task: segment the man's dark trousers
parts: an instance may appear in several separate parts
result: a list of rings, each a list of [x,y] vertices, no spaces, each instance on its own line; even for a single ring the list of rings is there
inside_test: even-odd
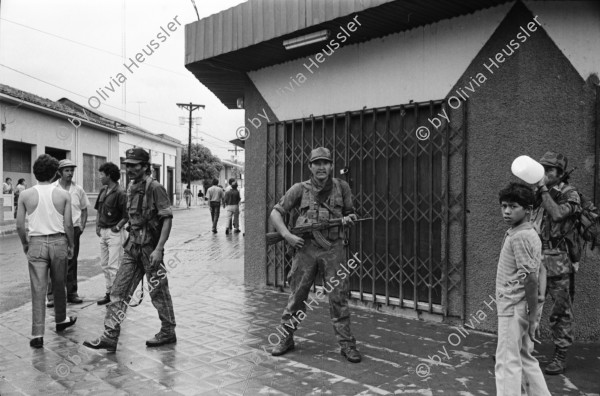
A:
[[[74,246],[73,257],[68,261],[67,266],[66,286],[67,294],[67,300],[78,297],[77,275],[78,257],[79,250],[80,246],[80,237],[82,232],[80,227],[74,227]],[[47,297],[48,301],[54,301],[52,284],[49,280],[48,286],[48,290]]]
[[[211,201],[210,204],[210,209],[211,217],[213,224],[213,230],[217,230],[217,224],[219,217],[220,213],[221,203],[217,201]]]

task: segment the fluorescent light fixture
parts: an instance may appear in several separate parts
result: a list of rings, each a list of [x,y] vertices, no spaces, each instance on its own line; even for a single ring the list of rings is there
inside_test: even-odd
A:
[[[312,33],[302,36],[290,39],[283,41],[283,44],[286,50],[290,50],[296,48],[312,44],[327,40],[329,37],[330,33],[329,29],[316,32]]]

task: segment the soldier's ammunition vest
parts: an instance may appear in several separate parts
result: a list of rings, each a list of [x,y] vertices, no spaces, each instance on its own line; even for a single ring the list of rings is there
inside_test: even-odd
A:
[[[149,175],[145,180],[145,184],[144,188],[139,188],[136,192],[132,192],[133,181],[130,182],[127,189],[127,202],[126,209],[129,216],[129,221],[133,238],[133,243],[143,244],[156,243],[160,235],[160,223],[157,217],[148,206],[148,195],[149,189],[152,183],[158,183]]]
[[[325,203],[329,208],[319,203],[311,183],[308,181],[302,182],[303,192],[300,208],[300,214],[296,222],[296,226],[303,224],[310,224],[325,221],[330,219],[343,217],[343,197],[340,183],[338,179],[332,178],[333,186],[330,194]],[[328,230],[321,231],[322,235],[329,240],[334,241],[343,237],[343,230],[339,227],[335,227]]]

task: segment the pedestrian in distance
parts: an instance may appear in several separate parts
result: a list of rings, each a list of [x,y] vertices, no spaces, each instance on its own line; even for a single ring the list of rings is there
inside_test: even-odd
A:
[[[19,194],[27,188],[27,183],[26,185],[25,179],[21,178],[22,179],[19,179],[17,184],[14,189],[14,216],[16,220],[18,201]]]
[[[169,289],[166,270],[163,265],[164,247],[169,237],[173,218],[169,197],[164,187],[151,177],[149,153],[141,148],[133,148],[126,151],[125,163],[128,176],[132,180],[128,186],[126,211],[128,215],[129,235],[124,245],[123,260],[113,283],[104,321],[104,333],[96,339],[84,342],[83,345],[93,349],[104,349],[111,352],[116,351],[122,323],[133,295],[145,274],[152,303],[156,309],[161,323],[161,329],[154,337],[146,341],[146,346],[154,347],[177,342],[175,330],[176,324],[172,301]],[[142,298],[137,293],[138,302]]]
[[[202,190],[198,191],[198,195],[197,196],[200,201],[200,203],[203,207],[204,205],[204,195],[202,191],[200,191]]]
[[[3,184],[3,194],[12,194],[13,190],[12,184],[12,180],[10,177],[6,177],[8,178],[5,178],[5,182]]]
[[[56,325],[56,331],[60,332],[75,324],[77,318],[66,316],[67,299],[65,281],[67,262],[73,255],[74,243],[70,196],[67,192],[51,183],[59,164],[57,160],[45,153],[37,158],[33,166],[33,172],[38,184],[31,188],[21,192],[19,196],[16,227],[28,261],[32,299],[32,338],[29,346],[36,348],[43,348],[43,339],[45,327],[45,309],[44,305],[46,292],[48,288],[48,273],[50,274],[55,302],[54,308]],[[25,226],[25,215],[29,215],[29,229],[28,234]]]
[[[227,184],[226,189],[225,187],[224,192],[225,194],[232,189],[232,186],[234,182],[236,182],[235,178],[229,178]],[[226,229],[228,228],[230,231],[232,228],[232,223],[233,219],[231,216],[228,221],[226,223]]]
[[[190,209],[192,194],[189,183],[183,193],[187,206],[188,211]]]
[[[120,170],[118,166],[111,162],[103,163],[99,168],[100,180],[103,186],[100,191],[95,206],[97,213],[96,233],[100,240],[100,262],[105,278],[106,292],[104,297],[97,302],[98,305],[104,305],[110,302],[110,297],[112,286],[121,263],[123,255],[123,244],[125,231],[123,228],[128,220],[128,215],[126,210],[127,198],[126,194],[118,182],[120,178]]]
[[[207,191],[206,195],[208,199],[212,223],[212,232],[217,234],[217,225],[220,213],[220,210],[224,196],[223,190],[218,184],[218,179],[213,179],[212,185]]]
[[[80,243],[80,238],[85,229],[87,221],[88,213],[87,208],[90,204],[88,197],[82,187],[73,182],[73,178],[76,165],[71,161],[67,159],[63,159],[59,163],[57,175],[60,178],[54,182],[54,185],[63,189],[70,194],[71,200],[74,235],[74,250],[72,258],[69,261],[67,267],[67,302],[74,304],[80,304],[84,301],[78,295],[77,275],[78,267],[78,258]],[[53,290],[51,285],[48,290],[48,307],[53,307]]]
[[[237,190],[238,184],[234,181],[231,185],[231,189],[225,193],[223,201],[223,208],[226,210],[225,223],[227,226],[226,230],[226,234],[230,233],[231,229],[230,225],[233,224],[235,234],[240,232],[239,225],[239,204],[241,200],[239,191]]]
[[[550,395],[538,361],[532,355],[534,344],[540,342],[535,338],[537,318],[538,290],[538,278],[541,262],[541,241],[528,219],[534,205],[534,193],[529,186],[518,183],[513,183],[499,192],[499,201],[503,218],[510,228],[505,235],[500,254],[496,277],[496,300],[498,320],[498,336],[495,368],[496,388],[498,396],[522,395],[522,386],[527,395],[540,396]]]
[[[574,341],[573,328],[574,317],[572,302],[574,294],[575,280],[575,274],[581,254],[577,232],[575,226],[577,215],[582,211],[580,196],[576,189],[568,183],[567,178],[563,177],[566,171],[568,162],[567,157],[559,153],[547,151],[539,161],[544,167],[546,176],[537,184],[536,201],[532,217],[532,221],[542,241],[542,255],[543,263],[547,272],[547,290],[553,301],[549,320],[555,347],[553,359],[544,369],[545,373],[551,375],[556,375],[564,373],[566,369],[566,358],[568,350]]]
[[[320,147],[312,150],[309,161],[309,168],[312,175],[311,179],[293,185],[275,206],[270,215],[271,222],[288,244],[296,250],[292,262],[292,268],[287,277],[292,291],[281,319],[282,328],[286,330],[286,336],[272,350],[272,356],[280,356],[295,348],[293,337],[296,326],[289,327],[290,323],[300,323],[305,315],[303,310],[311,288],[318,273],[323,272],[323,278],[334,280],[340,284],[326,291],[329,298],[330,313],[336,338],[341,348],[341,355],[351,362],[356,363],[361,362],[361,356],[356,347],[356,341],[350,329],[350,313],[347,300],[349,292],[348,278],[337,279],[335,275],[341,273],[341,264],[346,262],[344,244],[345,235],[342,226],[322,231],[314,231],[319,234],[319,241],[311,234],[303,238],[292,234],[287,228],[284,222],[284,216],[299,208],[300,214],[295,225],[321,222],[334,218],[342,218],[344,223],[351,227],[357,219],[353,206],[351,190],[346,182],[332,177],[332,157],[328,148]],[[329,247],[323,246],[322,239],[325,238]]]

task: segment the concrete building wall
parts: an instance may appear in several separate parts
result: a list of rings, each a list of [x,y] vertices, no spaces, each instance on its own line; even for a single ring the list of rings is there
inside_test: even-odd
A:
[[[498,202],[498,191],[512,181],[519,181],[510,172],[511,163],[518,155],[528,155],[538,160],[547,150],[562,151],[569,159],[569,167],[579,167],[570,180],[587,195],[592,196],[594,181],[594,107],[596,101],[594,87],[586,83],[575,68],[551,39],[544,29],[537,29],[518,50],[494,70],[486,82],[471,95],[468,103],[467,228],[467,318],[481,310],[486,311],[485,301],[489,301],[495,287],[495,276],[500,246],[506,227],[501,218]],[[576,339],[598,339],[600,335],[600,298],[596,286],[600,280],[600,270],[596,264],[599,259],[597,254],[588,251],[588,258],[583,261],[576,282],[575,314],[576,318]],[[482,71],[482,63],[490,64],[490,59],[502,51],[522,26],[526,26],[535,17],[526,7],[517,4],[466,70],[449,95],[454,95],[456,90],[469,84],[470,77]],[[490,315],[478,328],[492,332],[496,331],[496,317]],[[550,304],[546,304],[545,319],[549,316]],[[547,319],[542,325],[548,337]]]
[[[278,117],[283,120],[343,112],[350,109],[382,107],[392,103],[405,103],[444,98],[515,3],[508,3],[503,5],[392,35],[339,49],[317,66],[311,64],[314,56],[277,65],[249,73],[251,79]],[[591,73],[598,73],[600,68],[600,3],[592,1],[558,2],[531,1],[527,3],[550,36],[584,79]],[[334,91],[337,100],[331,100]]]
[[[366,107],[371,108],[403,103],[424,101],[443,98],[497,27],[510,8],[510,3],[468,15],[459,17],[380,38],[363,43],[340,48],[316,67],[311,65],[311,57],[273,66],[249,73],[250,78],[278,117],[283,120],[337,113]],[[307,78],[302,84],[300,72]],[[456,43],[460,43],[460,51],[456,51]],[[310,66],[310,72],[304,65]]]
[[[245,199],[246,205],[244,229],[245,233],[244,278],[246,284],[263,288],[266,284],[266,261],[265,220],[267,216],[266,200],[267,136],[267,126],[266,122],[251,124],[248,119],[257,118],[257,114],[266,114],[271,122],[277,122],[277,118],[267,103],[250,80],[248,80],[244,96],[246,105],[245,110],[246,126],[250,132],[250,136],[246,141],[245,146],[246,154],[245,178],[250,181],[245,187]]]
[[[84,154],[104,157],[108,161],[119,162],[118,151],[118,137],[116,133],[112,133],[102,129],[97,129],[92,126],[75,122],[78,128],[67,119],[39,112],[25,107],[3,106],[1,111],[7,118],[7,126],[2,136],[4,148],[8,141],[29,145],[31,156],[31,167],[39,155],[43,154],[48,150],[60,150],[65,152],[66,158],[70,159],[77,165],[73,181],[82,186],[84,178]],[[9,172],[3,168],[4,177],[12,177],[15,185],[18,178],[25,178],[29,187],[36,184],[32,168],[27,172]],[[98,194],[87,191],[92,206],[88,208],[90,216],[96,215],[93,207]]]

